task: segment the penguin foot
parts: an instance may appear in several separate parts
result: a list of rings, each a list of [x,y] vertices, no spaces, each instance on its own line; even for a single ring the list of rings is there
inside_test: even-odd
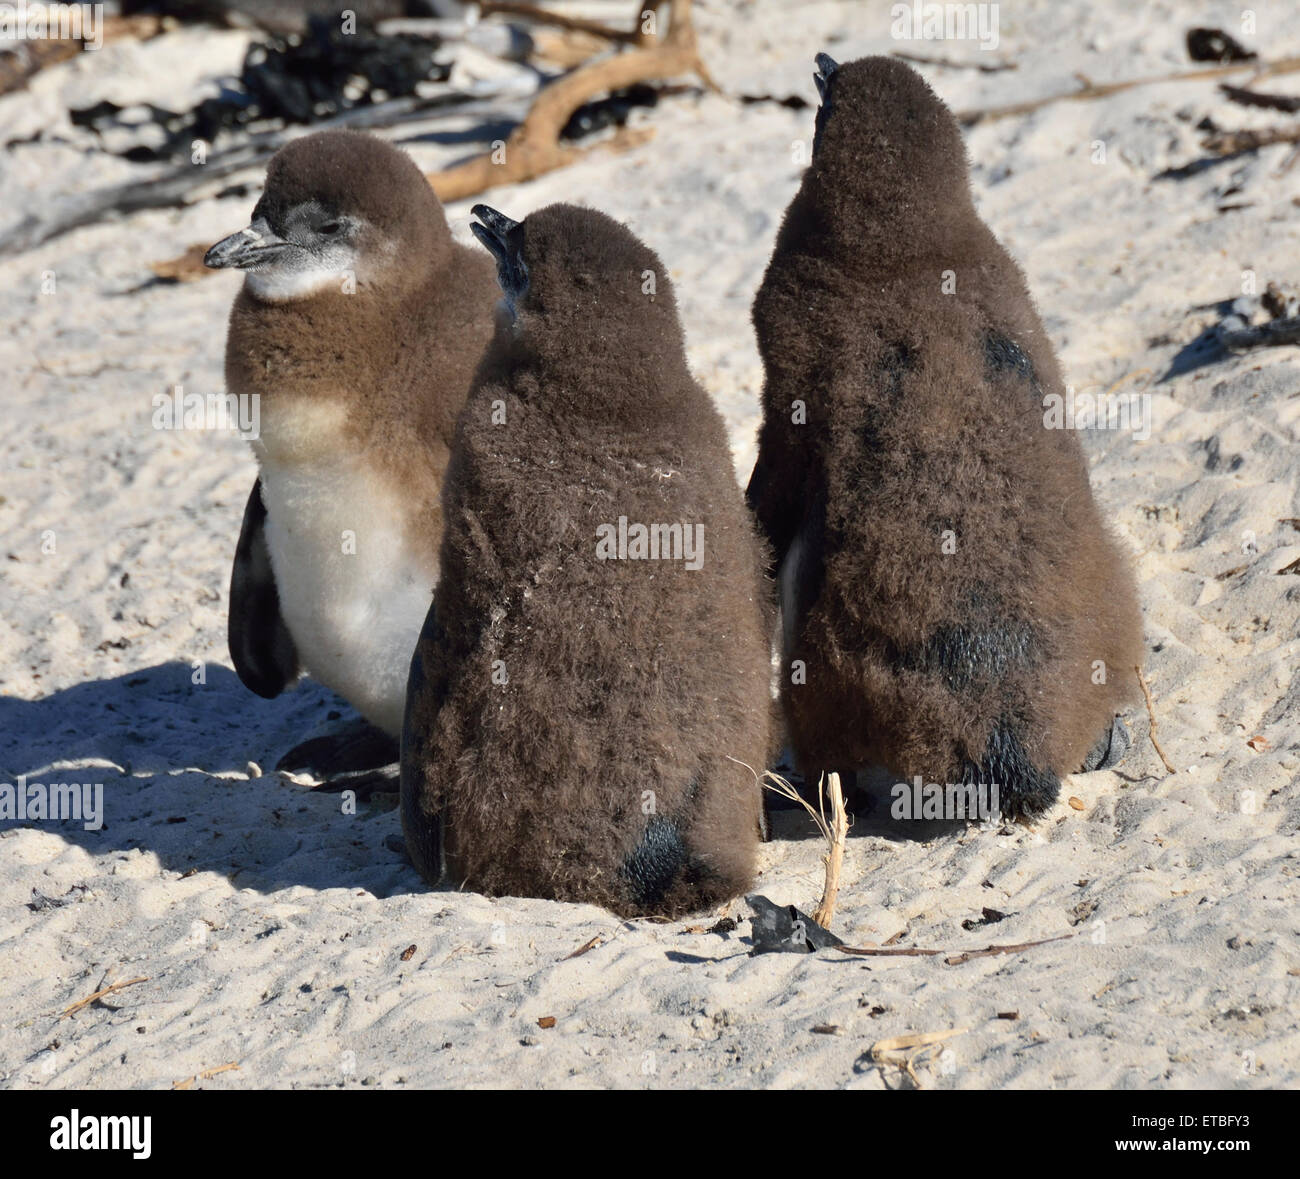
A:
[[[359,801],[368,801],[372,795],[379,793],[399,794],[400,790],[400,765],[395,762],[390,765],[371,770],[336,774],[310,789],[318,793],[341,793],[351,790]]]
[[[277,763],[277,770],[306,774],[319,779],[330,780],[338,776],[376,770],[396,762],[399,756],[399,743],[386,733],[363,720],[356,720],[325,736],[310,739],[289,750]]]
[[[1120,763],[1132,745],[1132,740],[1127,728],[1120,717],[1114,717],[1108,731],[1089,754],[1080,771],[1085,773],[1112,768]]]

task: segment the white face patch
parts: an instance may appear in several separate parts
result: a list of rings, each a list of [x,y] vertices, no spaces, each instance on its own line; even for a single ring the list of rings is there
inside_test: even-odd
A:
[[[348,286],[355,287],[355,273],[349,269],[330,266],[290,269],[285,267],[269,266],[262,269],[248,271],[246,278],[246,287],[256,298],[269,302],[281,302],[310,297],[329,288],[345,294]]]
[[[286,251],[274,260],[247,271],[246,287],[253,296],[266,302],[282,302],[308,298],[330,289],[343,294],[353,293],[357,286],[358,251],[353,244],[343,241],[331,241],[326,245],[318,244],[309,249],[297,248]]]

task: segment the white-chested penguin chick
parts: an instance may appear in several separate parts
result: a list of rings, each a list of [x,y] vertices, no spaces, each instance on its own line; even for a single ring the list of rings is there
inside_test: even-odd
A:
[[[412,662],[401,761],[401,805],[407,847],[422,875],[485,893],[596,903],[621,914],[684,914],[734,897],[751,879],[762,817],[759,785],[772,727],[769,642],[773,612],[765,605],[764,553],[736,481],[722,417],[689,372],[673,292],[661,260],[623,225],[594,210],[560,204],[544,208],[518,223],[481,204],[473,230],[496,257],[504,298],[498,328],[460,419],[445,485],[442,577]]]
[[[295,140],[274,155],[250,226],[211,247],[206,265],[239,268],[247,275],[231,312],[226,355],[227,390],[260,398],[260,438],[251,442],[261,471],[248,500],[232,572],[228,646],[241,681],[260,696],[275,697],[305,671],[347,699],[374,728],[304,743],[281,760],[281,767],[330,773],[396,761],[410,658],[437,581],[441,524],[440,487],[456,418],[491,332],[498,291],[493,267],[478,249],[454,243],[437,197],[410,156],[382,140],[356,132],[326,131]]]
[[[1140,613],[1130,563],[1098,514],[1078,436],[1046,425],[1044,395],[1063,390],[1057,364],[1019,269],[974,211],[961,132],[951,113],[914,71],[892,58],[869,58],[841,66],[819,54],[817,82],[822,95],[811,163],[786,214],[752,313],[766,373],[758,457],[747,496],[773,549],[783,618],[782,696],[790,743],[803,773],[884,767],[905,780],[995,785],[1004,814],[1036,814],[1056,800],[1061,775],[1118,761],[1129,740],[1115,713],[1131,696],[1143,647]]]

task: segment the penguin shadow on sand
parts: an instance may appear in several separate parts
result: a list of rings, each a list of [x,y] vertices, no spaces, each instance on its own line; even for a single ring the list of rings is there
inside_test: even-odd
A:
[[[0,783],[16,788],[22,778],[30,795],[35,785],[83,784],[84,814],[79,817],[29,817],[0,819],[0,836],[18,826],[49,832],[99,858],[98,875],[114,871],[113,863],[138,853],[154,854],[163,872],[215,871],[237,887],[268,893],[296,885],[314,888],[362,888],[377,896],[426,890],[402,849],[394,773],[388,791],[372,789],[319,791],[270,771],[254,777],[304,734],[335,732],[355,714],[339,697],[308,679],[272,702],[256,698],[227,667],[209,663],[199,684],[189,663],[171,662],[108,679],[74,685],[37,700],[0,698]],[[95,824],[95,786],[101,786]]]
[[[849,818],[848,838],[877,837],[896,843],[926,843],[959,835],[969,827],[969,822],[959,819],[901,819],[893,817],[891,790],[900,779],[882,766],[858,773],[856,785],[844,789],[845,808]],[[768,818],[771,842],[814,840],[819,842],[824,838],[806,810],[791,799],[768,791]],[[817,783],[807,781],[786,762],[773,768],[773,772],[788,781],[815,811],[818,806]]]

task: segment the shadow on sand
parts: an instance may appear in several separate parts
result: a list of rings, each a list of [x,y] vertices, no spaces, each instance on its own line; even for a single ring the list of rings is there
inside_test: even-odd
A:
[[[378,795],[352,805],[345,795],[319,793],[282,778],[272,770],[259,777],[249,777],[249,762],[269,768],[290,745],[356,716],[344,702],[311,680],[269,702],[247,691],[229,668],[208,664],[204,683],[194,683],[190,665],[176,662],[66,688],[34,701],[0,697],[0,783],[102,783],[102,827],[89,830],[83,818],[0,821],[0,833],[20,825],[48,832],[97,856],[155,854],[163,871],[213,871],[236,887],[271,892],[298,885],[314,888],[361,888],[378,895],[425,890],[402,851],[394,797]]]

